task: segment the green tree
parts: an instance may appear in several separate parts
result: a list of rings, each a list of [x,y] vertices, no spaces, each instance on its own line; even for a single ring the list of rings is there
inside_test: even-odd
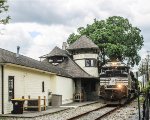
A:
[[[70,35],[67,40],[68,44],[71,44],[79,38],[80,36],[85,35],[93,40],[94,43],[98,45],[101,51],[101,56],[103,59],[104,62],[105,60],[105,56],[106,56],[112,60],[113,59],[114,60],[118,59],[122,61],[126,59],[131,65],[138,65],[139,61],[140,61],[140,57],[138,53],[138,52],[141,48],[143,45],[143,36],[139,33],[142,31],[138,28],[131,25],[133,24],[129,23],[128,19],[118,16],[112,16],[105,20],[98,20],[94,19],[94,23],[90,25],[88,23],[86,27],[81,27],[77,29],[77,34],[74,33],[70,34]]]
[[[5,4],[7,4],[7,0],[0,0],[0,15],[5,12],[9,11],[8,10],[8,8],[9,6]],[[7,24],[9,21],[10,20],[10,16],[2,17],[0,16],[0,24]],[[2,16],[4,16],[3,14]]]
[[[147,65],[142,63],[139,65],[138,72],[139,70],[139,75],[141,76],[147,73]]]

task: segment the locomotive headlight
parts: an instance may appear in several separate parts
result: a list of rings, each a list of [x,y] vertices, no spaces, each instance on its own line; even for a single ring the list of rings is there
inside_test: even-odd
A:
[[[115,66],[116,64],[116,62],[112,62],[112,66]]]
[[[122,85],[120,83],[119,85],[118,83],[117,88],[122,89]]]

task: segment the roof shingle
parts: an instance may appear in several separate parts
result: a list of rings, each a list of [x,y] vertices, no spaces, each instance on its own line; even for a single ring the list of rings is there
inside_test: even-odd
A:
[[[53,53],[57,48],[57,52],[60,52],[55,55],[56,57],[59,53],[59,56],[63,56],[64,55],[68,57],[63,61],[63,62],[58,64],[57,66],[60,68],[65,69],[63,70],[67,71],[67,73],[71,76],[73,77],[71,78],[95,78],[95,77],[90,75],[86,72],[77,64],[72,60],[66,51],[61,49],[57,47],[56,49],[56,47],[52,50],[53,51],[49,53]],[[47,60],[43,60],[43,62],[45,62],[49,64]],[[48,57],[47,58],[48,60]]]
[[[16,53],[11,52],[0,48],[0,63],[9,63],[23,66],[37,69],[49,72],[56,73],[58,75],[62,76],[71,77],[64,69],[57,67],[53,66],[53,65],[41,62],[25,56],[21,55],[20,54],[18,58],[16,57]]]
[[[89,49],[94,48],[95,49],[99,49],[99,48],[96,44],[92,42],[92,40],[87,37],[84,35],[82,36],[67,48],[67,50],[71,50],[82,49]]]
[[[78,65],[69,57],[67,58],[69,59],[65,59],[65,61],[57,65],[60,67],[66,70],[68,74],[72,76],[74,78],[95,78],[95,77],[90,75],[86,72]]]
[[[42,56],[39,58],[43,58],[57,56],[62,56],[66,57],[67,55],[67,51],[63,50],[62,50],[58,47],[56,46],[50,53]]]

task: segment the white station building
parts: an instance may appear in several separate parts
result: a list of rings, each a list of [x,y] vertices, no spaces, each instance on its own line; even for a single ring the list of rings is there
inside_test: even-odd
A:
[[[48,106],[51,100],[49,99],[51,94],[62,95],[62,104],[70,103],[74,101],[74,96],[82,92],[84,101],[90,100],[94,100],[98,99],[99,87],[98,64],[98,56],[99,50],[98,46],[93,43],[90,39],[85,36],[81,36],[80,38],[68,47],[64,46],[63,45],[63,49],[56,47],[49,53],[40,57],[42,61],[38,61],[28,57],[21,55],[18,53],[14,53],[0,48],[0,114],[4,114],[11,113],[13,106],[11,99],[22,98],[23,95],[26,99],[29,95],[32,98],[38,98],[38,95],[42,97],[46,96],[46,105]]]

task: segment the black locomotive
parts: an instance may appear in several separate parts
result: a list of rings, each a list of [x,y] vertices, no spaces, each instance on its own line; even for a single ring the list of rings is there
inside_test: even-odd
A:
[[[104,101],[105,103],[110,104],[125,104],[123,103],[132,97],[136,95],[137,91],[137,87],[136,87],[137,82],[135,78],[133,73],[130,71],[130,67],[128,67],[125,63],[121,62],[107,62],[106,64],[102,66],[100,76],[100,99]]]

